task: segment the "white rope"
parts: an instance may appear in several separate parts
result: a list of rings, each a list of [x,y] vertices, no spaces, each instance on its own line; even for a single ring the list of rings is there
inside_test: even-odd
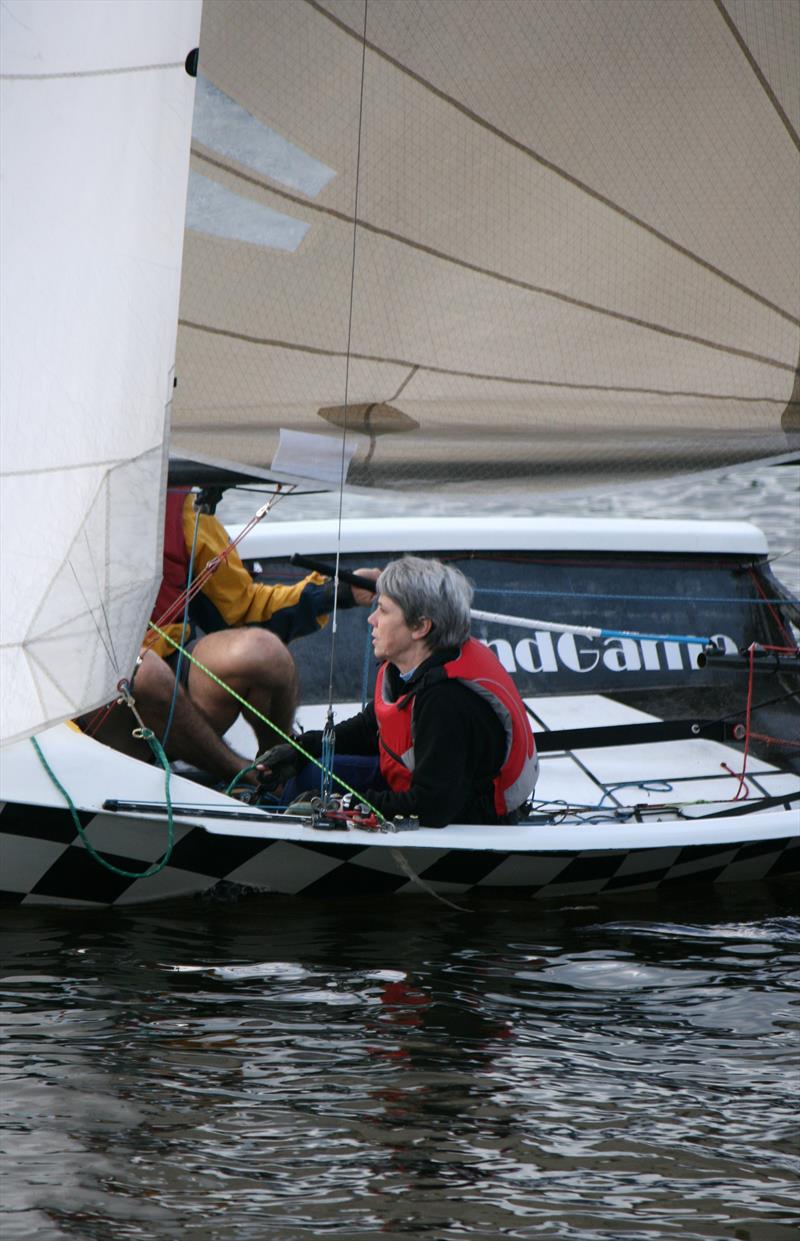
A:
[[[612,637],[645,640],[678,642],[707,646],[712,644],[712,638],[705,636],[646,633],[635,631],[608,629],[533,619],[472,609],[470,613],[472,619],[513,626],[522,628],[574,634],[594,638]]]

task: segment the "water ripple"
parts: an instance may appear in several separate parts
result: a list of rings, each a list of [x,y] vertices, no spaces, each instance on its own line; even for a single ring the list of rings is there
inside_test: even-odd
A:
[[[497,1238],[734,1238],[779,1241],[797,1236],[796,1058],[800,927],[794,890],[781,887],[676,901],[644,896],[622,904],[539,909],[490,901],[464,915],[422,899],[341,907],[279,899],[246,901],[234,911],[196,902],[155,914],[16,912],[2,923],[4,962],[0,1004],[5,1040],[1,1080],[6,1113],[0,1136],[5,1191],[0,1216],[3,1239],[44,1238],[298,1241],[329,1234],[350,1241],[396,1234],[456,1241]]]

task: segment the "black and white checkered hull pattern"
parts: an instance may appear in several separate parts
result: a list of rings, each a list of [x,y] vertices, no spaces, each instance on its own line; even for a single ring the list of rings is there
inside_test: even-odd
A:
[[[700,883],[756,881],[800,872],[800,839],[796,809],[783,812],[785,830],[744,839],[740,823],[734,833],[719,829],[719,840],[709,841],[707,828],[697,834],[698,843],[647,844],[653,826],[642,827],[639,843],[607,848],[594,836],[591,847],[538,848],[536,827],[525,828],[526,847],[492,847],[491,828],[485,847],[459,847],[459,828],[435,834],[438,846],[412,842],[423,833],[350,838],[304,829],[303,839],[267,838],[266,831],[228,826],[223,834],[198,826],[176,825],[174,848],[168,865],[151,878],[129,879],[102,867],[84,847],[68,810],[7,803],[0,814],[0,900],[19,905],[106,906],[155,902],[211,892],[219,885],[232,884],[263,891],[329,898],[420,892],[420,886],[408,871],[419,877],[423,888],[445,895],[492,893],[524,898],[561,899],[651,888],[671,888]],[[165,824],[108,814],[83,814],[80,819],[90,841],[116,868],[140,873],[162,856]]]

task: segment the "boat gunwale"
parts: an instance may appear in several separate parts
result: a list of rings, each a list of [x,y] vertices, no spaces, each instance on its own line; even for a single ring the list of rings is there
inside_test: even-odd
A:
[[[609,518],[515,517],[470,517],[384,517],[344,518],[340,524],[335,518],[301,520],[281,519],[257,527],[244,536],[237,548],[243,559],[281,558],[296,553],[355,553],[422,551],[515,552],[647,553],[652,556],[680,553],[696,556],[767,557],[769,547],[764,533],[750,522]],[[227,525],[232,540],[238,537],[244,526]]]
[[[523,855],[608,852],[640,852],[658,848],[705,846],[722,847],[770,840],[800,838],[800,789],[785,795],[785,805],[759,811],[755,805],[750,813],[735,818],[704,816],[681,818],[668,814],[656,819],[652,807],[647,812],[647,821],[638,822],[632,815],[628,822],[568,823],[553,825],[523,823],[511,826],[451,824],[441,829],[423,827],[397,830],[333,829],[315,827],[265,811],[263,821],[240,818],[251,808],[231,809],[230,822],[205,817],[200,806],[191,806],[190,817],[179,819],[180,827],[200,828],[212,836],[234,836],[320,846],[336,845],[398,849],[404,851],[461,851]],[[164,810],[140,811],[134,816],[120,810],[97,808],[90,812],[97,817],[113,817],[114,822],[134,825],[143,821],[163,826]],[[781,821],[788,813],[790,822]],[[590,839],[596,833],[603,838]]]

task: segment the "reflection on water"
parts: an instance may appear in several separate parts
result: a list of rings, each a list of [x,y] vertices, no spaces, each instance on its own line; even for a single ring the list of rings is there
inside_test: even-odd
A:
[[[301,1238],[330,1235],[354,1239],[396,1234],[452,1238],[736,1238],[776,1241],[798,1235],[796,1101],[790,1066],[796,1052],[800,920],[792,887],[777,885],[669,901],[653,896],[551,909],[491,900],[460,913],[425,898],[333,905],[281,898],[252,898],[234,905],[199,901],[147,912],[9,911],[3,915],[2,1016],[6,1032],[3,1238]]]

